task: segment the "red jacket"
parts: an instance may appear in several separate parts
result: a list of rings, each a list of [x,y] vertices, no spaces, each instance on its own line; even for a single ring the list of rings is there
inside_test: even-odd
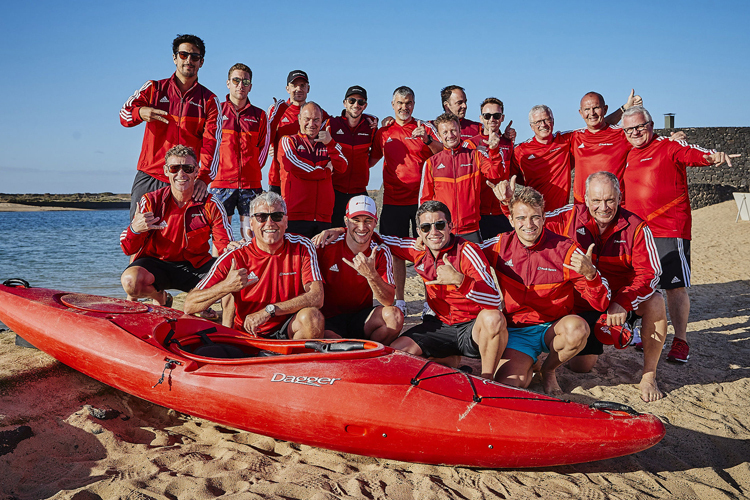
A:
[[[202,202],[197,202],[191,199],[183,209],[179,209],[171,193],[171,187],[167,186],[156,191],[145,194],[140,200],[138,209],[140,213],[151,212],[162,221],[166,222],[167,226],[164,230],[151,230],[135,234],[130,226],[122,232],[120,239],[121,247],[126,255],[135,255],[135,259],[146,256],[169,261],[189,261],[193,267],[199,268],[211,258],[209,237],[221,254],[232,239],[232,230],[223,205],[210,195]]]
[[[629,151],[632,147],[621,127],[613,125],[609,125],[595,133],[590,132],[587,128],[577,130],[573,132],[571,142],[571,150],[574,160],[575,170],[574,195],[576,203],[583,203],[585,195],[585,182],[589,175],[601,171],[610,172],[617,176],[623,193],[623,175]]]
[[[487,215],[504,215],[499,201],[492,190],[485,181],[489,180],[494,184],[509,179],[509,171],[511,164],[511,159],[514,146],[513,142],[502,136],[500,138],[499,151],[503,160],[502,176],[498,178],[483,179],[481,183],[480,202],[480,213],[482,216]],[[483,147],[487,147],[488,136],[479,134],[463,142],[464,147],[475,149]]]
[[[571,204],[556,211],[547,213],[545,227],[563,236],[571,238],[584,249],[588,249],[591,244],[595,244],[593,258],[595,266],[607,281],[612,291],[612,301],[629,311],[635,309],[654,294],[662,271],[659,257],[652,234],[646,222],[636,215],[620,207],[617,214],[604,233],[600,233],[599,228],[585,204]],[[580,310],[591,310],[590,304],[579,301]]]
[[[171,78],[158,81],[151,80],[147,82],[129,98],[120,110],[120,121],[124,127],[133,127],[143,122],[139,114],[140,107],[151,107],[167,112],[168,125],[155,119],[147,123],[137,169],[164,182],[169,182],[163,171],[166,152],[175,145],[184,145],[193,148],[200,161],[200,179],[208,185],[216,174],[219,162],[219,146],[221,142],[221,120],[219,100],[214,94],[197,82],[183,95],[179,89],[174,73]]]
[[[568,204],[571,190],[571,180],[572,158],[570,144],[572,132],[556,132],[549,144],[541,144],[534,137],[514,147],[510,172],[510,176],[517,175],[517,183],[532,187],[543,195],[545,202],[545,210],[551,211]]]
[[[624,181],[627,189],[624,206],[647,221],[655,237],[660,238],[677,237],[690,240],[692,220],[686,171],[686,166],[706,166],[711,165],[703,156],[716,152],[680,141],[673,141],[667,138],[655,136],[649,144],[642,148],[633,148],[628,155]]]
[[[211,185],[212,188],[249,189],[257,189],[262,187],[261,182],[262,178],[261,169],[265,162],[268,151],[270,139],[266,113],[258,107],[252,105],[248,102],[245,107],[238,111],[227,95],[227,100],[222,103],[222,137],[220,149],[220,161],[218,171]]]
[[[354,194],[366,192],[370,174],[369,169],[370,153],[375,135],[378,127],[373,128],[370,124],[370,120],[378,121],[377,117],[370,115],[362,114],[359,124],[355,128],[350,127],[343,111],[341,116],[331,118],[329,123],[331,136],[341,146],[342,151],[348,162],[348,168],[342,173],[334,172],[332,177],[334,190],[347,194]]]
[[[285,173],[280,166],[280,141],[284,136],[297,134],[300,130],[298,119],[301,107],[294,104],[289,99],[286,101],[276,101],[268,108],[268,121],[270,125],[270,142],[274,148],[274,156],[270,165],[268,177],[269,185],[274,186],[283,186]],[[323,125],[321,129],[325,127],[325,121],[329,119],[329,115],[322,109],[322,115]]]
[[[443,323],[451,325],[474,320],[482,309],[498,309],[501,304],[501,299],[487,262],[479,247],[473,243],[452,235],[449,244],[440,251],[436,259],[429,249],[417,250],[414,245],[415,239],[381,236],[382,240],[387,244],[394,256],[414,263],[414,269],[424,280],[428,304]],[[464,275],[464,279],[460,286],[426,284],[437,278],[437,267],[447,261],[451,263],[455,269]]]
[[[459,145],[454,149],[445,148],[425,161],[420,191],[420,204],[430,200],[438,200],[445,204],[450,211],[454,225],[453,233],[464,234],[479,231],[481,185],[485,183],[485,179],[499,179],[508,175],[499,148],[491,149],[470,149]]]
[[[332,139],[327,146],[320,142],[310,141],[307,135],[298,134],[283,137],[280,143],[280,161],[286,174],[282,190],[282,196],[286,202],[289,220],[301,220],[331,222],[334,203],[334,195],[331,177],[332,172],[326,165],[331,161],[334,172],[344,172],[347,168],[347,159],[342,155],[341,146]]]
[[[537,243],[530,247],[523,246],[515,232],[504,233],[483,242],[482,247],[489,263],[494,267],[503,295],[506,317],[511,327],[523,327],[556,321],[574,311],[575,290],[596,310],[603,311],[609,306],[610,292],[607,283],[598,271],[594,280],[588,281],[578,273],[563,267],[563,263],[570,265],[570,258],[574,252],[581,252],[581,248],[572,240],[544,229]]]

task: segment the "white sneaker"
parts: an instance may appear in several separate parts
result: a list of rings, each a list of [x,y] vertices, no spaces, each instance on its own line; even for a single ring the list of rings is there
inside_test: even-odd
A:
[[[396,300],[395,305],[397,307],[401,310],[405,317],[406,315],[407,317],[407,308],[405,300]]]
[[[421,312],[421,318],[424,320],[426,316],[431,316],[436,319],[436,315],[435,313],[430,307],[427,302],[424,302],[422,314]]]

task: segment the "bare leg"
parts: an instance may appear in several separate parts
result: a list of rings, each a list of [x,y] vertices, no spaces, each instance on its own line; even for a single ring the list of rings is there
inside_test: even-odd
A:
[[[532,380],[533,374],[532,367],[535,360],[526,354],[511,348],[506,348],[504,351],[496,373],[495,380],[504,384],[516,387],[527,388]]]
[[[390,347],[418,356],[420,356],[423,354],[420,346],[409,337],[400,336],[395,340],[391,343]]]
[[[139,266],[135,266],[126,269],[121,276],[121,283],[127,295],[129,300],[135,300],[139,298],[150,298],[154,301],[155,305],[164,305],[167,299],[167,294],[166,290],[158,291],[153,287],[154,277],[151,273],[144,268]]]
[[[686,287],[672,289],[666,290],[667,302],[671,321],[675,331],[675,337],[679,338],[686,341],[686,331],[689,317],[690,307],[690,300]],[[645,352],[645,343],[644,350]]]
[[[664,394],[659,390],[656,379],[656,370],[666,336],[667,325],[666,312],[662,295],[657,292],[648,300],[640,305],[636,312],[643,317],[641,329],[641,336],[643,344],[644,356],[643,374],[639,385],[642,401],[651,402],[663,398]]]
[[[498,363],[504,351],[507,344],[508,338],[507,326],[505,318],[501,311],[498,310],[482,309],[477,317],[472,330],[472,338],[477,344],[479,348],[481,358],[482,370],[481,377],[493,380],[498,367]]]
[[[396,288],[396,300],[404,300],[405,293],[404,295],[406,272],[406,266],[405,261],[394,256],[393,259],[393,271]]]
[[[402,311],[398,307],[392,306],[378,306],[371,312],[364,325],[365,338],[388,345],[397,338],[403,326],[404,318]]]
[[[569,361],[567,366],[573,371],[579,373],[589,373],[593,368],[597,361],[599,356],[595,354],[588,354],[590,355],[575,356]]]
[[[306,307],[297,312],[294,318],[287,329],[287,334],[290,339],[317,339],[324,338],[324,329],[325,321],[323,316],[319,309],[310,307]]]
[[[589,331],[588,323],[579,316],[575,315],[568,315],[554,323],[546,332],[545,339],[550,351],[542,366],[541,372],[545,394],[559,395],[563,393],[556,379],[555,370],[563,363],[571,359],[585,347]]]

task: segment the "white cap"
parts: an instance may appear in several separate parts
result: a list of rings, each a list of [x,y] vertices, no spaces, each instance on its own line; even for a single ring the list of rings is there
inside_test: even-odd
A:
[[[377,219],[377,209],[375,201],[367,195],[359,195],[351,198],[347,205],[346,212],[346,217],[350,219],[359,215],[367,215]]]

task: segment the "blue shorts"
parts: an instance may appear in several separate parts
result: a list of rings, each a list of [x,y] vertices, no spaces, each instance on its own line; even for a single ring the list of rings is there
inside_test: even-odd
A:
[[[508,342],[506,348],[513,349],[529,356],[535,361],[541,353],[548,353],[549,349],[545,341],[545,334],[553,323],[549,322],[533,326],[514,328],[508,327]]]
[[[207,191],[222,203],[228,216],[231,217],[234,213],[236,208],[240,216],[249,216],[251,203],[255,197],[262,193],[262,189],[243,189],[221,188],[209,188]]]

